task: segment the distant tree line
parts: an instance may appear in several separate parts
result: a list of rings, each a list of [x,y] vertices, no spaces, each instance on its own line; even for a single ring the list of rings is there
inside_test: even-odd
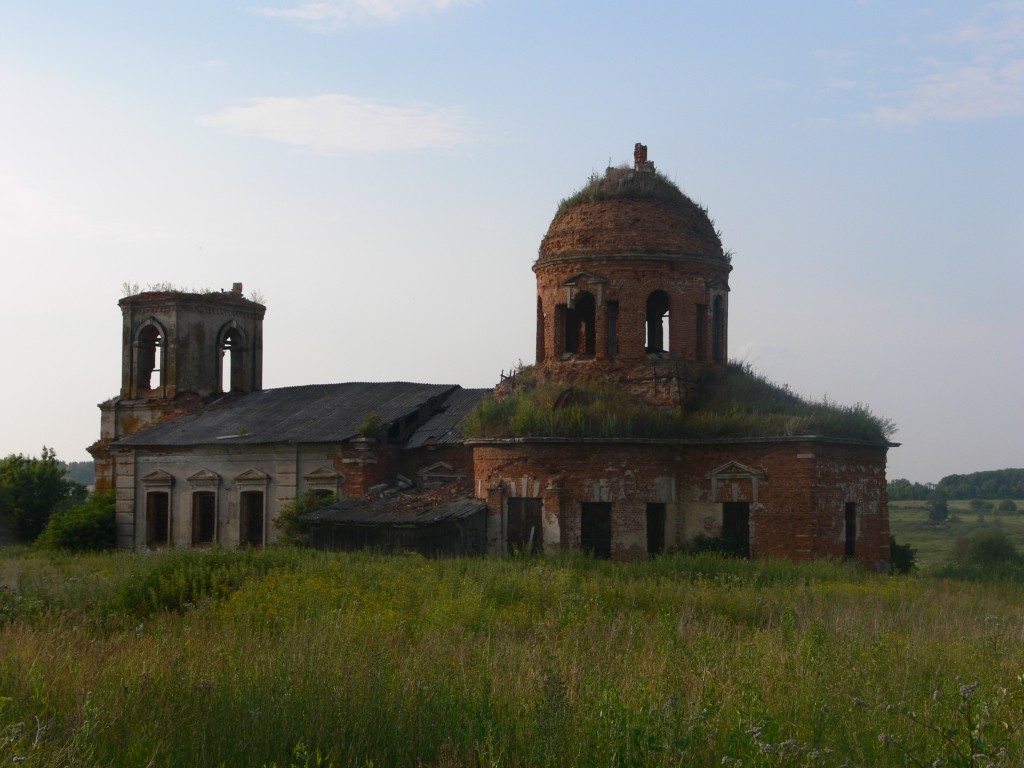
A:
[[[95,470],[94,461],[66,462],[66,477],[71,480],[82,485],[87,486],[95,485]]]
[[[943,478],[936,484],[911,482],[905,479],[896,479],[888,482],[888,495],[890,500],[901,501],[926,501],[934,491],[939,491],[947,498],[953,500],[982,499],[990,500],[1007,499],[1024,499],[1024,469],[1002,469],[1004,470],[984,471],[961,475],[950,475]]]

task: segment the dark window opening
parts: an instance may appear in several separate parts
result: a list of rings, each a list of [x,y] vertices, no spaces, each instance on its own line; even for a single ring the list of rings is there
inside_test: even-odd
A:
[[[750,557],[750,525],[749,521],[750,507],[749,502],[724,502],[723,507],[722,538],[729,548],[744,557]]]
[[[264,493],[260,491],[247,491],[240,494],[240,543],[247,546],[258,547],[264,544]]]
[[[646,305],[646,350],[653,353],[669,351],[669,318],[670,304],[668,294],[662,290],[656,290],[648,297]]]
[[[708,352],[707,346],[708,324],[708,305],[704,304],[698,304],[696,308],[696,358],[699,360],[706,360]]]
[[[720,363],[724,363],[726,357],[725,340],[726,322],[725,303],[722,297],[720,296],[714,300],[713,309],[712,352],[714,361]]]
[[[334,501],[336,496],[335,492],[328,489],[319,488],[310,490],[313,496],[319,503],[327,500]]]
[[[850,559],[855,558],[856,554],[857,523],[856,518],[856,504],[848,501],[845,505],[845,542],[844,555],[846,559]]]
[[[607,559],[611,558],[611,503],[583,503],[581,510],[581,549],[596,558]]]
[[[565,352],[580,354],[593,354],[595,343],[595,303],[593,295],[588,292],[581,292],[575,297],[573,309],[566,309],[565,318]]]
[[[615,301],[606,302],[607,326],[607,353],[609,357],[616,357],[618,354],[618,329],[619,303]]]
[[[236,392],[244,389],[243,378],[243,355],[241,334],[237,330],[231,329],[224,335],[221,347],[220,387],[222,392]]]
[[[510,551],[517,551],[535,553],[543,552],[542,509],[542,500],[538,498],[532,498],[512,497],[507,500],[507,542]]]
[[[167,546],[170,542],[169,494],[165,492],[149,492],[146,496],[146,545],[151,548]]]
[[[537,300],[536,337],[536,359],[537,363],[542,363],[545,359],[545,333],[543,307],[541,298],[538,296]]]
[[[157,327],[150,325],[143,329],[139,334],[137,348],[137,385],[139,389],[147,390],[159,387],[163,381],[163,340],[160,331]]]
[[[665,551],[666,537],[666,505],[662,503],[648,503],[646,507],[647,529],[647,553],[653,555],[660,554]]]
[[[216,533],[216,493],[207,491],[193,493],[192,526],[192,545],[210,544],[214,542]]]

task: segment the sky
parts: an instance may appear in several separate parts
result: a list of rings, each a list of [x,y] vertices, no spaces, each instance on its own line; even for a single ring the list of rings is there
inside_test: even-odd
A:
[[[933,483],[947,475],[1024,465],[1024,2],[641,0],[179,0],[161,3],[132,0],[0,0],[0,453],[38,454],[45,444],[64,461],[84,460],[100,429],[97,404],[119,393],[121,316],[116,302],[128,291],[165,283],[188,289],[229,289],[234,281],[265,302],[264,386],[396,380],[489,387],[514,365],[533,362],[535,331],[534,259],[558,203],[610,164],[630,163],[635,142],[645,143],[657,168],[708,209],[732,255],[729,354],[807,398],[865,405],[898,425],[887,476]]]

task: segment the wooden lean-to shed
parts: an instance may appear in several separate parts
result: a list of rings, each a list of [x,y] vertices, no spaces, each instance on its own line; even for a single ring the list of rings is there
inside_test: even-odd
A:
[[[436,501],[411,494],[387,498],[346,497],[331,505],[303,516],[310,526],[310,547],[333,551],[372,549],[386,552],[413,551],[428,557],[484,554],[486,550],[486,503],[483,499],[466,498]]]

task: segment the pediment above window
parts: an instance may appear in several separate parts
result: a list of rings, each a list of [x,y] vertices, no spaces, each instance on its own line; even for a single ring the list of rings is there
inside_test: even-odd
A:
[[[234,477],[236,484],[247,485],[268,485],[270,478],[268,474],[256,468],[250,468]]]
[[[607,279],[588,272],[582,272],[574,275],[564,281],[563,285],[571,287],[578,287],[582,284],[595,285],[601,285],[606,283]]]
[[[172,475],[162,470],[156,470],[141,478],[142,484],[146,487],[169,487],[173,485],[174,479]]]
[[[706,477],[710,480],[711,490],[711,499],[716,502],[739,501],[757,502],[761,500],[762,485],[766,484],[766,474],[763,469],[749,466],[736,461],[730,461],[708,473]]]
[[[765,475],[764,471],[760,469],[748,466],[736,461],[730,461],[708,473],[707,478],[729,479],[746,478],[753,478],[764,479]]]
[[[333,468],[325,467],[320,467],[302,476],[308,482],[340,482],[344,480],[344,475]]]

